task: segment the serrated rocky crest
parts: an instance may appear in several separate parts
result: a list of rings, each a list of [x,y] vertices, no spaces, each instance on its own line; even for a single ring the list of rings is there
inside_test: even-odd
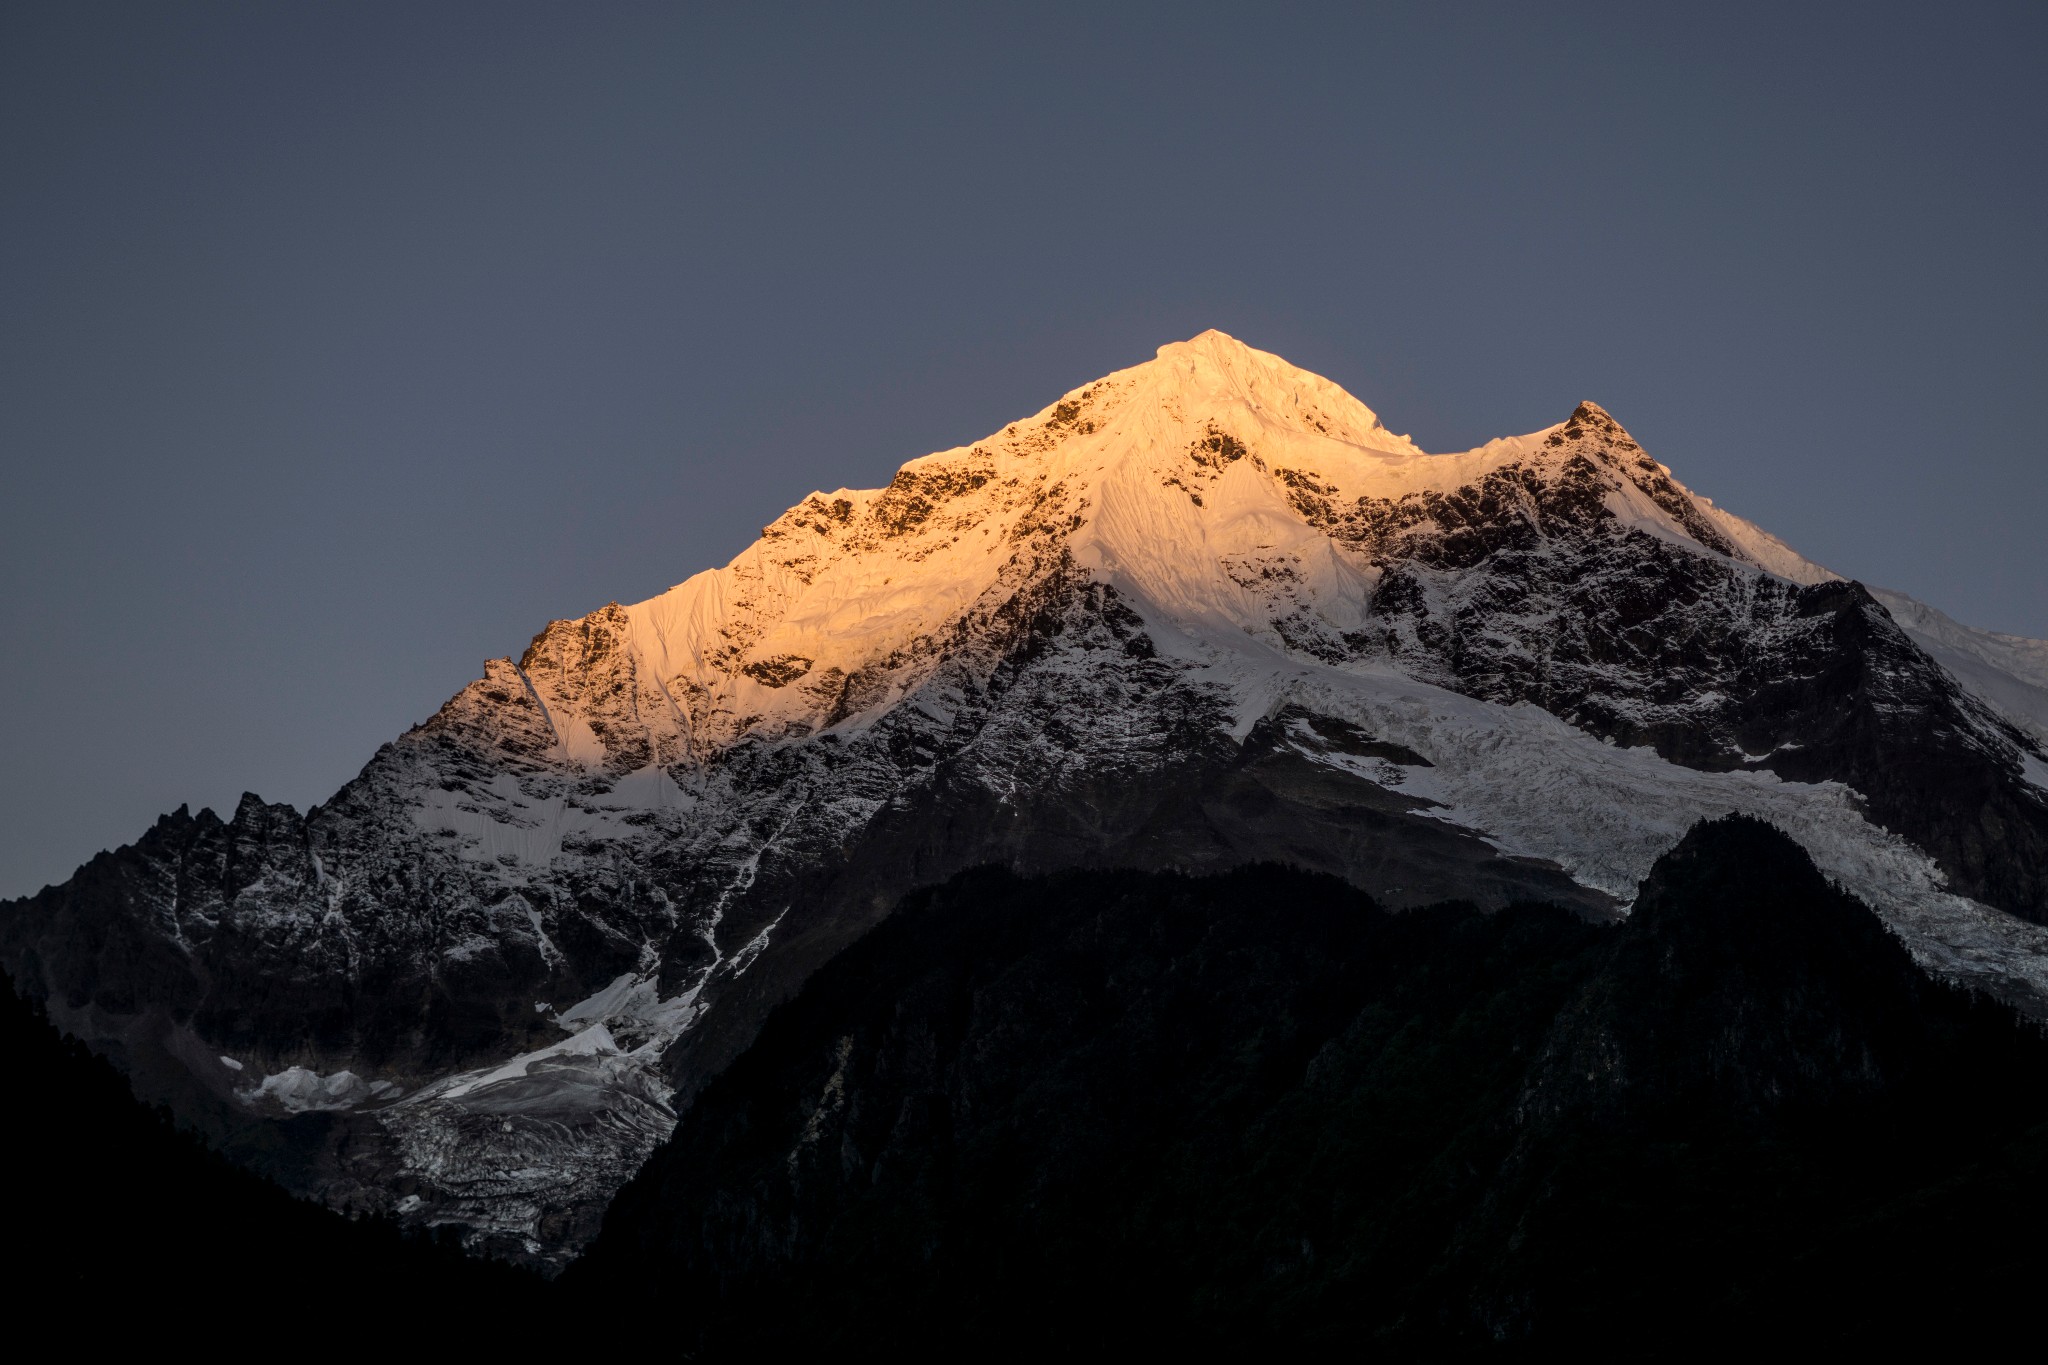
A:
[[[332,1203],[465,1228],[477,1244],[554,1265],[573,1253],[700,1083],[745,1045],[765,1012],[911,889],[977,863],[1216,868],[1267,858],[1338,872],[1393,906],[1544,898],[1607,916],[1695,819],[1745,810],[1795,832],[1824,871],[1879,908],[1923,962],[2034,1008],[2048,991],[2048,779],[2024,643],[1909,620],[1686,489],[1593,403],[1553,428],[1458,455],[1427,456],[1337,386],[1212,331],[1081,389],[979,443],[909,462],[885,489],[812,494],[735,560],[646,601],[552,624],[374,757],[354,783],[305,815],[247,797],[230,821],[183,811],[0,917],[7,966],[68,1029],[118,1057],[139,1085]],[[1945,668],[1921,644],[1976,661]]]

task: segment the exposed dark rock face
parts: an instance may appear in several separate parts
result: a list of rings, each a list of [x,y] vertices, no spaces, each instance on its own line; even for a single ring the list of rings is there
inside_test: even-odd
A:
[[[316,810],[311,819],[248,795],[225,824],[209,811],[165,816],[136,844],[93,860],[70,883],[44,892],[6,922],[24,980],[47,990],[54,1008],[119,1016],[160,1009],[199,1030],[224,1050],[261,1059],[341,1055],[422,1075],[488,1054],[509,1037],[541,1036],[530,1005],[517,1000],[543,986],[550,974],[532,934],[483,936],[501,907],[482,905],[413,848],[417,834],[389,848],[378,840],[389,831]],[[372,859],[389,869],[384,883],[345,901],[323,894],[324,866]],[[562,937],[593,940],[579,957],[595,986],[610,978],[604,944],[617,930],[587,921]],[[445,958],[442,949],[469,933],[488,945],[474,955]],[[354,934],[333,934],[329,917],[349,923]]]
[[[1543,458],[1497,468],[1471,487],[1392,500],[1363,499],[1341,514],[1314,492],[1295,489],[1295,503],[1383,568],[1367,629],[1345,641],[1351,652],[1386,653],[1422,676],[1486,700],[1533,703],[1621,746],[1650,745],[1672,762],[1710,770],[1764,769],[1800,782],[1843,781],[1866,797],[1872,819],[1930,851],[1962,893],[2038,922],[2048,922],[2048,796],[2023,778],[2020,764],[2032,741],[1969,694],[1909,638],[1861,585],[1842,580],[1802,585],[1753,573],[1680,487],[1604,411],[1585,403],[1547,442]],[[1637,523],[1616,506],[1617,486],[1640,493],[1699,543],[1683,546]]]
[[[0,1055],[4,1055],[14,1103],[0,1145],[12,1178],[8,1202],[9,1286],[18,1314],[55,1322],[93,1342],[160,1340],[167,1324],[202,1317],[277,1340],[367,1331],[449,1314],[456,1304],[474,1340],[500,1340],[492,1322],[513,1323],[546,1286],[532,1276],[465,1256],[452,1240],[404,1235],[390,1221],[355,1221],[299,1199],[231,1162],[176,1126],[167,1111],[138,1104],[120,1072],[59,1032],[0,980]]]
[[[2048,1042],[2011,1012],[1927,978],[1867,910],[1829,886],[1784,835],[1739,818],[1698,829],[1653,871],[1631,920],[1608,929],[1542,907],[1388,915],[1336,881],[1264,868],[1209,879],[1077,872],[1035,881],[975,872],[915,901],[825,968],[694,1105],[669,1143],[619,1198],[571,1290],[660,1290],[690,1342],[709,1349],[1046,1349],[1088,1340],[1226,1350],[1377,1346],[1427,1357],[1507,1343],[1682,1357],[1719,1336],[1883,1340],[1916,1328],[1957,1340],[2022,1321],[2038,1251],[2026,1229],[2048,1208]]]

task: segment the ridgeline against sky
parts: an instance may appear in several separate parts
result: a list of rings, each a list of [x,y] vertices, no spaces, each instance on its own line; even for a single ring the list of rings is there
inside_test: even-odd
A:
[[[0,817],[0,896],[32,890],[182,802],[231,808],[244,787],[305,806],[545,620],[647,597],[737,552],[808,489],[880,485],[906,459],[993,431],[1056,393],[1213,326],[1332,377],[1429,451],[1539,428],[1595,397],[1700,491],[1842,573],[1905,591],[1973,625],[2048,637],[2048,481],[2036,411],[2048,342],[2041,8],[1727,7],[1683,18],[1633,8],[1338,10],[1038,7],[1010,14],[750,8],[715,17],[665,6],[46,6],[0,13],[0,436],[8,482],[0,507],[1,702],[14,726]]]

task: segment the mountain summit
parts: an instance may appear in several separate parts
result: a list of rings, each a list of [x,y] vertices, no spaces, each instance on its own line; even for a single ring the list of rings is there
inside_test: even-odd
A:
[[[1646,871],[1696,821],[1742,811],[1793,832],[1824,873],[1875,907],[1926,966],[2034,1009],[2048,1008],[2048,774],[2038,650],[1887,605],[1689,490],[1592,402],[1556,425],[1459,454],[1427,455],[1339,386],[1212,330],[1075,391],[976,443],[909,461],[885,487],[806,496],[732,561],[645,601],[554,623],[376,756],[333,800],[304,814],[247,797],[230,820],[181,811],[64,884],[0,910],[6,969],[68,1029],[123,1062],[140,1088],[330,1203],[467,1228],[475,1243],[552,1263],[571,1253],[704,1080],[745,1047],[765,1013],[914,889],[986,862],[1029,873],[1081,866],[1217,870],[1265,859],[1338,874],[1390,907],[1548,900],[1597,919],[1622,915]]]

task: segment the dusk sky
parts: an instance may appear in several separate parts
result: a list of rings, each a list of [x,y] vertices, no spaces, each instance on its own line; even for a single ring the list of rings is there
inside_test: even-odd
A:
[[[1910,593],[1975,626],[2047,637],[2048,157],[2048,6],[1229,6],[133,5],[12,3],[0,9],[0,576],[0,697],[11,732],[0,804],[0,896],[34,891],[183,802],[230,810],[244,788],[303,806],[330,796],[373,752],[552,619],[649,596],[734,554],[809,490],[880,485],[903,460],[977,438],[1166,343],[1214,326],[1338,381],[1430,451],[1545,427],[1595,398],[1687,484],[1842,573]]]

